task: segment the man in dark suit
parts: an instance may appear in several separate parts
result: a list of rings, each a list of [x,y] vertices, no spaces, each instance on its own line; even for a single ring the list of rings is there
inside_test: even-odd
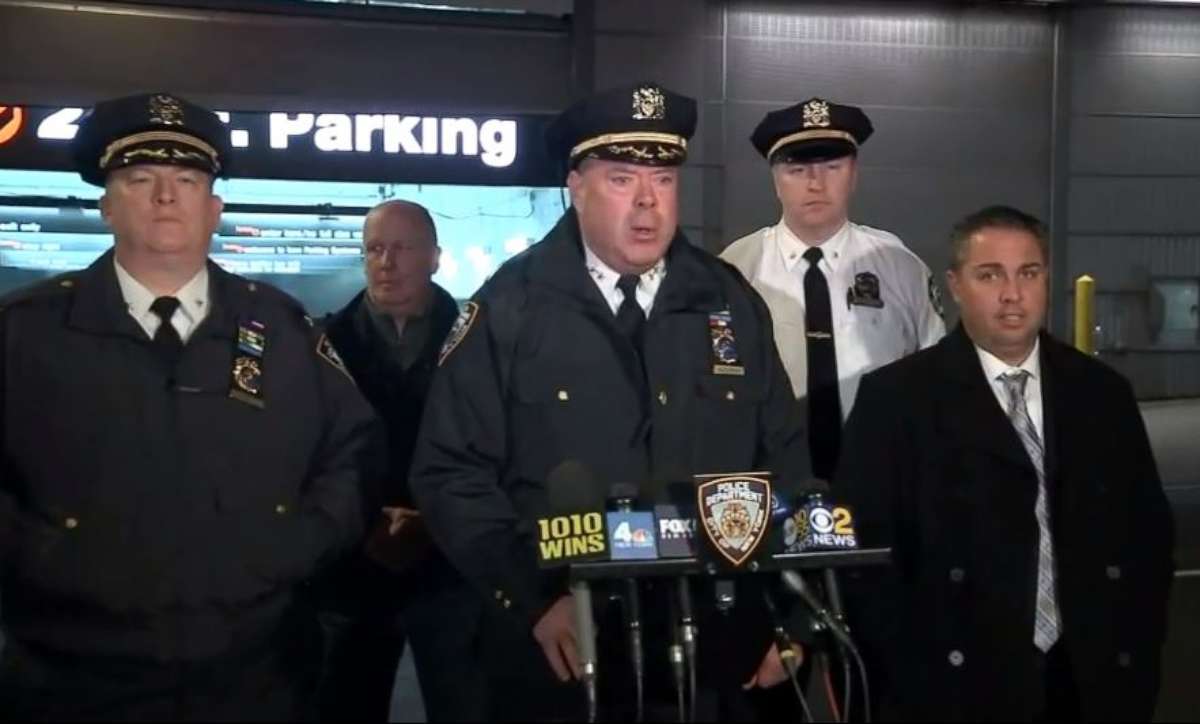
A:
[[[1039,221],[1015,209],[992,206],[964,219],[952,232],[953,260],[947,281],[963,315],[960,327],[938,345],[866,376],[850,420],[836,488],[855,508],[865,540],[894,546],[894,566],[887,571],[858,573],[851,581],[852,623],[870,659],[880,718],[899,720],[1148,720],[1154,711],[1172,565],[1173,526],[1145,429],[1130,384],[1113,370],[1041,332],[1049,294],[1046,231]]]
[[[408,488],[408,472],[423,409],[440,348],[458,314],[457,303],[447,291],[432,281],[440,255],[435,224],[427,209],[416,203],[397,200],[377,205],[365,218],[363,240],[367,287],[324,325],[360,389],[386,424],[389,446],[389,470],[385,482],[385,504],[364,547],[350,556],[318,586],[326,610],[321,614],[327,637],[326,671],[321,689],[322,719],[387,722],[394,679],[407,636],[412,649],[428,721],[456,721],[482,718],[482,680],[472,663],[482,603],[432,544]]]

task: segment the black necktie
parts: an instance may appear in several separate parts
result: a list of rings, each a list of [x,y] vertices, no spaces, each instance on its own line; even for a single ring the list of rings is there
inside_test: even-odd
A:
[[[811,247],[803,255],[810,265],[804,277],[806,308],[806,341],[808,373],[807,388],[809,407],[809,440],[813,462],[813,472],[819,478],[831,480],[840,450],[842,420],[829,288],[825,276],[818,266],[824,254],[819,247]]]
[[[165,361],[172,365],[177,361],[183,346],[182,340],[171,321],[174,314],[181,304],[178,298],[167,296],[156,298],[149,308],[160,320],[160,324],[153,338],[153,344],[156,350]]]
[[[617,311],[616,320],[618,328],[633,342],[635,346],[640,352],[643,332],[646,320],[644,311],[637,300],[636,291],[639,281],[639,275],[623,275],[618,279],[617,288],[621,290],[624,297]]]

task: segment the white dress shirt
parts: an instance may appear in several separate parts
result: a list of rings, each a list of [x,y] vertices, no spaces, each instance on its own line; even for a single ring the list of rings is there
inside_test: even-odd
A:
[[[624,298],[624,293],[616,286],[621,275],[603,262],[585,242],[584,247],[586,264],[589,275],[594,281],[615,316]],[[665,259],[660,259],[654,266],[640,275],[636,293],[638,302],[648,319],[655,298],[666,274]]]
[[[799,239],[786,224],[780,223],[777,228],[778,234],[779,263],[800,282],[794,289],[795,297],[803,309],[807,307],[803,279],[811,265],[803,256],[813,245]],[[828,282],[839,279],[838,270],[846,268],[842,258],[852,226],[847,222],[831,237],[819,246],[823,255],[818,265]],[[839,318],[846,313],[844,306],[837,304],[837,293],[843,290],[838,284],[830,283],[830,288],[834,328],[839,327]]]
[[[172,295],[180,300],[180,305],[172,316],[171,321],[182,341],[186,343],[192,333],[208,314],[209,300],[208,270],[206,265]],[[139,282],[114,258],[114,263],[120,288],[130,314],[152,340],[162,320],[149,308],[157,297]]]
[[[1029,373],[1029,378],[1026,384],[1024,393],[1028,412],[1041,441],[1045,443],[1041,376],[1040,375],[1040,338],[1028,356],[1019,366],[1015,367],[1001,360],[977,345],[976,349],[985,374],[1000,405],[1006,416],[1010,413],[1007,390],[1001,378],[1018,370],[1023,370]]]

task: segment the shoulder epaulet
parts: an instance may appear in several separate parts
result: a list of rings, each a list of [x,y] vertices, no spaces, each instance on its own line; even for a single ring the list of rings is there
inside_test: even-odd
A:
[[[854,222],[850,222],[853,228],[857,231],[874,237],[886,243],[898,245],[907,248],[902,239],[894,233],[886,230],[864,224]]]
[[[315,350],[317,356],[346,376],[351,382],[357,384],[335,347],[332,341],[326,333],[322,332],[317,335]]]
[[[753,298],[758,298],[760,296],[751,283],[737,266],[725,259],[719,256],[713,256],[719,267],[732,278],[734,284],[746,292]]]
[[[290,294],[270,284],[255,280],[238,277],[235,283],[243,284],[246,291],[253,296],[259,296],[267,301],[280,303],[294,311],[302,318],[310,319],[302,303]],[[311,321],[307,323],[311,326]]]
[[[293,296],[273,285],[254,280],[241,279],[241,282],[246,284],[246,291],[253,295],[259,295],[269,302],[281,304],[305,326],[312,338],[316,355],[343,374],[354,383],[354,380],[324,329],[324,325],[318,325],[309,314],[301,302]]]
[[[36,282],[13,291],[0,298],[0,312],[28,303],[50,298],[68,295],[74,292],[77,282],[78,272],[70,272]]]
[[[238,276],[234,276],[229,281],[230,285],[237,287],[249,298],[251,304],[258,307],[264,311],[272,307],[284,310],[282,317],[312,332],[314,341],[319,334],[315,331],[315,324],[302,303],[290,294],[270,284],[259,281]]]
[[[474,325],[480,309],[479,303],[473,300],[464,303],[444,341],[440,350],[437,363],[440,368],[450,355],[466,337]]]
[[[928,266],[920,256],[905,244],[903,240],[892,232],[860,224],[854,224],[855,229],[876,239],[885,247],[901,251],[910,261],[914,262],[916,267],[928,274]]]

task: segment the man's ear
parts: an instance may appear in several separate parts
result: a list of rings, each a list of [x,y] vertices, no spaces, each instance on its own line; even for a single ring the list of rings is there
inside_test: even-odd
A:
[[[960,290],[961,280],[959,274],[959,270],[953,268],[946,271],[946,280],[947,286],[956,304],[961,305],[961,299]]]

